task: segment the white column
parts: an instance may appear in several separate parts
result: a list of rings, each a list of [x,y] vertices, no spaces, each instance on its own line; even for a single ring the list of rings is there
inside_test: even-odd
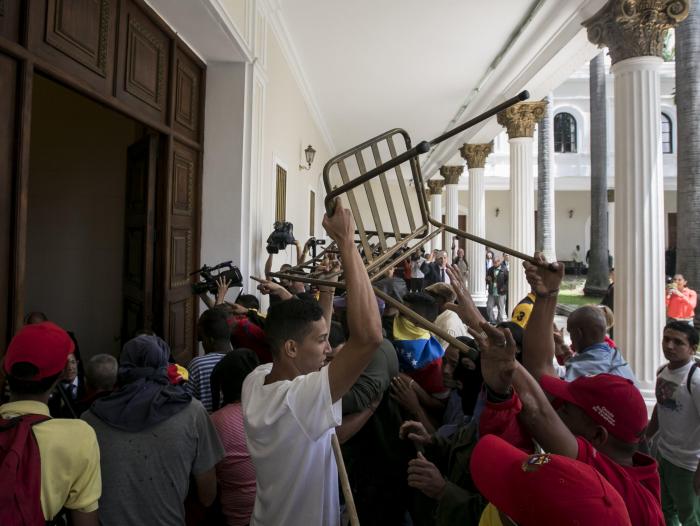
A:
[[[613,66],[615,103],[615,270],[615,339],[635,373],[646,400],[653,400],[656,374],[662,356],[661,345],[662,332],[665,320],[664,285],[664,213],[663,172],[660,135],[660,67],[663,62],[659,57],[635,57],[618,62]]]
[[[527,254],[534,254],[535,248],[534,194],[533,163],[532,151],[533,143],[533,137],[517,137],[509,139],[510,149],[510,180],[511,236],[510,247]],[[530,292],[530,287],[526,280],[522,264],[522,260],[509,257],[509,310]]]
[[[437,179],[428,179],[428,185],[430,193],[430,211],[431,217],[438,221],[442,221],[443,210],[442,205],[442,190],[444,185],[444,181],[441,177]],[[430,242],[430,250],[442,249],[442,241],[441,236],[437,236]],[[435,230],[435,227],[431,227],[431,232]]]
[[[445,223],[449,226],[456,228],[458,227],[458,212],[459,202],[458,195],[459,193],[458,188],[459,180],[464,168],[463,166],[441,166],[440,173],[445,180],[446,190],[446,216]],[[455,236],[446,231],[444,250],[448,250],[449,259],[453,258],[452,249],[452,242]]]
[[[532,154],[534,129],[535,125],[544,115],[547,102],[523,102],[504,110],[497,115],[498,122],[507,128],[510,147],[510,162],[511,228],[510,247],[528,255],[535,254],[535,237],[533,159]],[[509,272],[508,306],[509,310],[529,293],[530,288],[526,280],[521,259],[509,257]]]
[[[486,158],[492,151],[492,143],[485,144],[465,144],[460,150],[463,158],[467,161],[469,184],[469,213],[467,217],[467,231],[474,235],[484,238],[486,233],[485,228],[485,164]],[[469,263],[470,271],[468,284],[471,295],[476,305],[480,307],[486,307],[487,295],[485,280],[485,250],[483,245],[470,241],[466,241],[466,256]]]
[[[656,0],[631,10],[624,0],[609,0],[601,10],[582,24],[587,28],[589,40],[595,44],[608,47],[613,65],[611,69],[614,78],[615,202],[614,214],[615,320],[615,340],[634,371],[641,390],[649,407],[655,403],[655,376],[662,357],[661,344],[662,332],[665,321],[664,284],[664,204],[660,122],[660,69],[663,62],[661,58],[666,31],[686,19],[690,8],[690,0]]]

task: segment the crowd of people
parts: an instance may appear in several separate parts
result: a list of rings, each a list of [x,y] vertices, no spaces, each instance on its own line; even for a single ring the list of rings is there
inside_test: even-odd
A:
[[[355,228],[350,212],[339,205],[323,225],[337,247],[337,256],[320,263],[324,285],[310,289],[302,281],[259,278],[259,291],[270,296],[270,308],[263,315],[256,296],[243,294],[227,302],[228,283],[223,280],[197,323],[202,352],[187,364],[176,364],[165,340],[146,330],[126,342],[118,358],[103,353],[82,359],[75,337],[39,313],[31,313],[8,346],[2,365],[10,399],[0,407],[1,524],[146,525],[275,525],[336,526],[349,523],[367,525],[581,525],[700,525],[700,377],[695,359],[699,334],[685,318],[685,305],[695,301],[681,275],[668,295],[669,315],[676,304],[680,315],[668,321],[658,346],[666,361],[657,374],[656,403],[650,419],[633,371],[609,333],[614,320],[609,309],[596,305],[580,307],[568,317],[565,331],[553,322],[565,266],[536,255],[536,263],[523,263],[531,291],[505,320],[508,262],[487,251],[488,306],[484,312],[475,306],[465,282],[469,267],[461,251],[449,262],[446,253],[417,254],[374,283],[376,287],[442,329],[434,335],[376,296],[355,241]],[[331,286],[341,269],[345,289]],[[339,464],[333,443],[338,442],[344,462]],[[346,471],[349,493],[340,491]],[[450,345],[445,335],[455,338],[464,346]]]

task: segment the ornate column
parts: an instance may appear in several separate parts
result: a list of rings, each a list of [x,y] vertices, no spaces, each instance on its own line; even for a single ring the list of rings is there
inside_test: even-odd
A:
[[[688,16],[689,0],[610,0],[599,12],[584,23],[591,43],[609,47],[614,78],[615,186],[616,215],[615,226],[615,340],[634,370],[642,392],[649,404],[654,402],[655,374],[660,362],[662,330],[665,322],[664,287],[664,230],[663,175],[660,124],[660,77],[661,55],[665,32]]]
[[[430,195],[430,209],[431,217],[439,221],[442,221],[442,195],[443,187],[445,182],[444,179],[429,179],[427,182]],[[440,236],[434,238],[431,242],[430,250],[438,249],[442,249],[442,241]],[[431,232],[435,230],[435,228],[431,226]]]
[[[509,138],[510,150],[510,184],[511,228],[510,247],[527,254],[533,254],[535,250],[534,190],[532,149],[535,124],[544,116],[546,102],[522,102],[497,114],[498,124],[506,127]],[[509,261],[510,267],[508,297],[508,311],[530,291],[522,266],[522,261],[511,257]]]
[[[444,178],[446,186],[446,225],[456,228],[458,227],[458,210],[459,206],[458,189],[459,179],[463,172],[464,166],[460,165],[450,166],[445,165],[440,168],[440,175]],[[451,249],[453,240],[455,236],[450,233],[446,233],[445,240],[445,245],[444,249],[448,251],[450,259],[454,256]]]
[[[462,157],[467,161],[469,181],[469,213],[467,217],[467,232],[485,238],[485,183],[484,176],[486,159],[493,149],[493,142],[484,144],[464,144],[460,150]],[[465,253],[470,269],[468,285],[475,304],[480,307],[486,307],[487,294],[485,280],[485,255],[484,246],[467,240]]]
[[[552,95],[550,94],[544,99],[547,103],[544,116],[538,126],[538,160],[537,185],[538,207],[535,249],[543,252],[548,261],[556,261],[555,238],[555,226],[554,222],[555,204],[554,163],[553,161],[554,148]]]

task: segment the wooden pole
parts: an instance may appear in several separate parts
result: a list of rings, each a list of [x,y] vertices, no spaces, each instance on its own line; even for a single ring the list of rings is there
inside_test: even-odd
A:
[[[352,493],[339,442],[336,434],[332,434],[332,445],[340,478],[341,486],[350,520],[350,526],[359,526],[359,520]]]

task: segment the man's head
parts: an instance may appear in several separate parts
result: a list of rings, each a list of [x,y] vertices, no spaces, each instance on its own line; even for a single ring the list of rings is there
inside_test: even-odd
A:
[[[213,352],[230,346],[230,340],[233,318],[230,313],[229,309],[223,306],[217,306],[207,310],[200,316],[198,323],[198,333],[202,342],[205,352]]]
[[[595,447],[605,453],[612,450],[618,452],[633,452],[647,425],[647,410],[643,397],[633,382],[623,377],[607,374],[580,377],[570,383],[550,376],[542,376],[540,382],[543,390],[563,402],[558,411],[559,416],[572,433],[586,439]]]
[[[74,381],[77,376],[78,372],[78,361],[74,353],[70,353],[68,357],[62,378],[62,381],[69,383]]]
[[[699,340],[699,336],[697,330],[685,322],[675,321],[671,321],[664,327],[662,342],[662,349],[665,357],[672,366],[682,366],[692,359],[697,350]]]
[[[235,303],[244,307],[248,309],[260,310],[260,305],[259,301],[257,297],[251,294],[242,294],[236,299]]]
[[[578,308],[567,318],[567,330],[570,334],[572,345],[572,349],[576,352],[581,352],[591,346],[605,341],[606,333],[606,320],[602,311],[596,306],[589,305]]]
[[[682,274],[676,274],[673,279],[673,282],[678,290],[680,291],[684,290],[687,284],[687,282]]]
[[[446,261],[447,261],[446,257],[446,253],[442,251],[438,251],[436,255],[436,259],[435,260],[438,266],[443,267],[446,265]]]
[[[324,365],[327,356],[331,350],[328,340],[328,332],[321,308],[317,302],[293,298],[270,306],[266,321],[265,331],[275,362],[288,362],[301,374],[307,374],[318,370]]]
[[[429,294],[435,301],[440,312],[444,311],[445,305],[448,303],[453,303],[457,296],[450,286],[444,283],[435,283],[425,288],[425,292]]]
[[[103,353],[92,356],[87,362],[85,369],[85,379],[87,387],[96,392],[112,391],[116,385],[118,370],[118,361],[111,355]]]
[[[497,267],[502,263],[502,259],[499,256],[495,255],[493,257],[493,266]]]
[[[418,293],[409,293],[404,296],[403,301],[406,305],[418,314],[432,323],[437,317],[438,313],[438,306],[436,300],[430,294],[417,292]]]
[[[457,251],[457,256],[460,258],[464,258],[465,254],[464,250],[461,248],[460,247]]]
[[[48,321],[47,315],[42,312],[38,311],[34,311],[27,314],[24,320],[24,325],[29,325],[41,323]]]
[[[74,343],[68,334],[58,326],[50,322],[44,322],[25,326],[15,335],[8,346],[4,362],[4,369],[7,374],[8,383],[13,396],[24,397],[48,396],[64,372],[69,355],[74,351]]]

